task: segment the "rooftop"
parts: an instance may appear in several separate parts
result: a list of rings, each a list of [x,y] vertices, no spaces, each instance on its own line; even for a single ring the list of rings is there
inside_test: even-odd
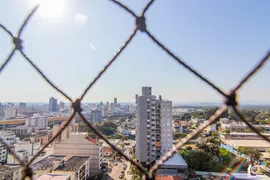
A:
[[[17,165],[12,166],[14,165],[0,165],[0,174],[3,173],[7,172],[5,171],[9,172],[13,170],[17,170],[21,167]]]
[[[66,161],[65,161],[64,165],[60,165],[59,167],[54,170],[56,171],[77,171],[90,157],[85,156],[85,157],[76,156],[72,156],[71,158]]]
[[[53,166],[54,161],[62,161],[60,160],[64,159],[65,156],[61,156],[51,155],[38,162],[33,165],[33,169],[36,170],[45,170],[49,168],[52,168]]]
[[[64,175],[60,174],[46,174],[41,176],[36,180],[64,180],[68,179],[70,175],[66,175],[62,174]]]
[[[182,156],[177,153],[174,153],[171,157],[166,160],[162,165],[160,165],[161,168],[165,166],[167,167],[170,166],[182,168],[186,168],[188,167],[185,161],[182,157]]]
[[[224,140],[225,143],[230,145],[234,147],[244,146],[245,147],[265,147],[270,148],[270,144],[267,141],[263,140]]]
[[[231,132],[230,135],[249,135],[258,136],[258,134],[257,133],[249,132],[248,133],[242,132],[244,133],[240,132]],[[260,133],[266,136],[270,136],[270,134],[268,133]],[[227,133],[222,133],[225,134]]]
[[[103,152],[106,153],[112,153],[113,151],[111,147],[103,147]]]
[[[156,176],[155,179],[158,180],[183,180],[183,178],[179,176]]]

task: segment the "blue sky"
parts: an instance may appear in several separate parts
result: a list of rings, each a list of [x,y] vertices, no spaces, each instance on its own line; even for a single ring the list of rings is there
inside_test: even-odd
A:
[[[270,48],[270,26],[269,22],[270,12],[270,0],[257,1],[251,0],[225,0],[221,1],[209,0],[201,1],[185,0],[157,0],[146,15],[148,28],[157,38],[187,63],[226,91],[233,87],[266,53]],[[66,0],[64,6],[62,17],[53,18],[41,16],[44,9],[37,12],[25,29],[22,36],[25,51],[53,82],[74,98],[78,97],[82,91],[130,35],[134,27],[134,18],[108,0]],[[222,101],[223,97],[179,65],[140,31],[120,57],[88,93],[84,101],[112,101],[115,96],[121,101],[133,102],[136,94],[141,94],[141,86],[152,86],[154,94],[162,96],[175,102]],[[48,101],[49,97],[54,96],[61,100],[66,101],[63,97],[49,86],[30,66],[17,52],[8,67],[0,75],[0,101],[24,101],[33,102]],[[239,92],[239,99],[243,102],[270,102],[270,70],[269,61]],[[35,0],[0,0],[0,23],[4,25],[15,34],[23,20],[33,6]],[[4,60],[12,48],[11,38],[0,29],[0,63]],[[146,0],[128,0],[122,1],[138,14],[139,14],[147,2]],[[81,22],[74,19],[77,13],[88,19]]]

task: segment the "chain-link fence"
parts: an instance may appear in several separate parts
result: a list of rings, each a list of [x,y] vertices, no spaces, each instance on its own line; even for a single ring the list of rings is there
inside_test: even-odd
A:
[[[9,55],[1,66],[0,69],[0,73],[3,71],[16,52],[19,52],[32,67],[56,90],[60,93],[72,103],[73,113],[65,124],[49,142],[39,150],[37,154],[27,163],[23,162],[9,146],[1,139],[2,143],[9,149],[24,168],[24,178],[32,178],[33,173],[30,167],[31,163],[37,158],[44,149],[56,139],[69,124],[77,113],[81,118],[98,137],[102,139],[112,147],[116,151],[138,168],[144,175],[143,177],[147,179],[154,179],[154,172],[158,167],[160,165],[170,157],[182,146],[202,131],[209,125],[214,122],[226,111],[228,107],[231,107],[239,118],[252,130],[265,140],[270,142],[268,138],[262,134],[251,124],[243,116],[238,109],[237,105],[238,103],[236,99],[238,90],[260,69],[269,58],[270,54],[270,50],[258,63],[230,92],[226,93],[201,74],[192,68],[176,55],[155,37],[147,28],[145,15],[155,0],[151,0],[144,8],[141,14],[137,15],[125,5],[115,0],[110,1],[134,17],[136,24],[134,29],[130,36],[123,45],[106,65],[89,84],[80,97],[75,100],[73,100],[62,90],[53,83],[33,62],[25,53],[23,49],[21,35],[27,24],[38,9],[39,5],[36,6],[27,17],[21,26],[16,36],[3,25],[1,23],[0,26],[5,32],[9,34],[13,41],[14,47]],[[87,120],[82,113],[81,105],[81,101],[92,87],[101,77],[111,65],[115,62],[118,57],[136,35],[137,31],[145,32],[155,45],[157,45],[177,62],[189,71],[214,89],[225,98],[224,105],[217,110],[207,121],[189,134],[186,138],[182,139],[153,166],[148,171],[139,164],[125,154],[118,148],[115,146]]]

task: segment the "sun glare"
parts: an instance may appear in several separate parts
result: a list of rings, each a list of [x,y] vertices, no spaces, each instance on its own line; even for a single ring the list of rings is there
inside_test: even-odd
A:
[[[64,1],[66,0],[29,0],[31,6],[32,5],[40,4],[40,6],[37,12],[40,15],[45,18],[59,18],[63,17],[66,6],[65,8],[65,4],[66,5]]]

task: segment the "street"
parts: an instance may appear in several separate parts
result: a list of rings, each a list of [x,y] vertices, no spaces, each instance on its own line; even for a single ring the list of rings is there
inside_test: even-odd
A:
[[[119,176],[122,170],[123,171],[125,171],[124,176],[123,178],[127,179],[125,180],[130,180],[132,179],[132,175],[128,174],[130,167],[131,163],[128,161],[124,160],[124,158],[120,159],[122,160],[117,161],[118,165],[116,166],[115,167],[113,162],[110,163],[108,170],[107,176],[102,179],[105,180],[116,180],[120,179]],[[127,140],[129,141],[125,141],[130,143],[130,145],[125,145],[125,149],[126,149],[124,153],[130,157],[131,159],[130,152],[132,150],[132,146],[134,146],[135,142],[133,141]],[[126,170],[124,170],[124,165],[125,163],[127,166]]]

